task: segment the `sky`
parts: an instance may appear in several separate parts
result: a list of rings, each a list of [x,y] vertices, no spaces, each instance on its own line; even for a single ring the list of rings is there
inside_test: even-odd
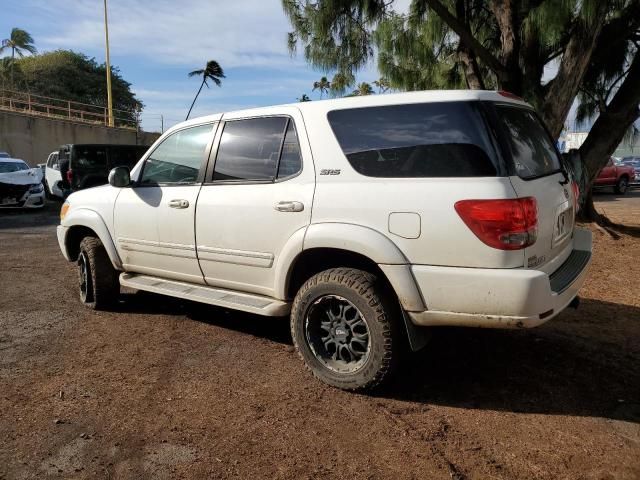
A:
[[[162,114],[165,129],[184,119],[200,83],[198,79],[187,77],[189,71],[203,68],[207,60],[213,59],[219,62],[226,74],[221,87],[203,88],[191,117],[244,108],[294,102],[305,92],[313,99],[319,98],[319,92],[312,92],[312,84],[325,74],[308,66],[300,52],[292,58],[287,47],[287,33],[292,29],[278,0],[108,0],[110,51],[111,64],[118,67],[123,78],[132,84],[132,89],[145,106],[142,117],[143,129],[160,131]],[[105,58],[105,46],[103,16],[103,0],[0,0],[0,38],[6,38],[14,26],[24,29],[32,35],[37,49],[41,52],[59,49],[71,49],[95,58],[101,64]],[[373,81],[379,77],[372,61],[358,76],[358,81]],[[409,0],[398,1],[398,8],[407,8]]]

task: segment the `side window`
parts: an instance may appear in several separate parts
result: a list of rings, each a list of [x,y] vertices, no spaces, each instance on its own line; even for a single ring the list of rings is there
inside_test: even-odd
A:
[[[167,137],[151,154],[147,159],[144,165],[140,181],[140,185],[175,184],[186,184],[196,182],[206,148],[211,136],[213,126],[209,124],[178,131]]]
[[[278,167],[277,178],[280,179],[288,177],[296,174],[301,170],[302,164],[299,144],[296,131],[293,120],[289,120],[289,122],[283,144],[280,160]]]
[[[53,153],[52,156],[52,168],[56,170],[59,170],[59,164],[58,160],[59,154],[57,153]]]
[[[213,180],[272,180],[277,176],[278,163],[288,118],[284,117],[265,117],[230,121],[225,124],[216,159]]]
[[[50,154],[47,160],[46,165],[47,167],[52,168],[53,162],[53,154]]]
[[[432,103],[397,105],[335,110],[328,112],[328,120],[342,150],[352,167],[359,173],[366,176],[392,178],[462,177],[497,177],[499,165],[483,118],[476,105],[471,102],[436,102]]]

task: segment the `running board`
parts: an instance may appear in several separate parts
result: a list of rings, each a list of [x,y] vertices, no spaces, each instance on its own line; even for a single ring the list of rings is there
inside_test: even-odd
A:
[[[140,274],[122,273],[120,277],[120,284],[123,286],[193,301],[267,316],[284,316],[290,314],[290,303],[264,296],[244,293],[201,285],[197,285],[185,282],[164,279]]]

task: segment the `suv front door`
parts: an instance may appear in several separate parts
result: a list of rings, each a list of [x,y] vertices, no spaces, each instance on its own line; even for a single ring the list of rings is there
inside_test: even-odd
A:
[[[122,189],[117,199],[114,214],[114,227],[117,245],[125,270],[196,283],[205,283],[197,261],[195,246],[194,218],[197,199],[205,172],[207,156],[215,129],[212,123],[180,129],[166,137],[147,157],[132,187]]]
[[[291,254],[301,251],[304,231],[310,222],[315,176],[309,145],[302,133],[304,129],[302,117],[297,109],[279,110],[274,115],[255,118],[225,115],[216,138],[217,149],[212,150],[206,181],[200,193],[196,215],[196,231],[198,259],[208,285],[266,295],[275,297],[275,270],[283,249]]]

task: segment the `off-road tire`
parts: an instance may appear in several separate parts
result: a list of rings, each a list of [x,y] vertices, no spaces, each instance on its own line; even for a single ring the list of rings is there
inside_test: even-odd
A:
[[[80,244],[80,249],[78,259],[78,269],[80,288],[80,299],[83,304],[88,307],[95,310],[103,310],[113,305],[119,296],[120,289],[118,273],[114,268],[102,243],[99,238],[93,237],[85,237]],[[88,268],[86,278],[86,294],[83,294],[82,287],[83,278],[82,263],[86,264]]]
[[[325,383],[344,390],[371,390],[381,386],[391,378],[397,366],[404,342],[400,328],[399,307],[392,292],[374,275],[365,271],[349,268],[334,268],[319,273],[307,280],[297,293],[292,306],[291,319],[291,331],[295,348],[312,374]],[[366,321],[369,332],[370,349],[366,362],[356,371],[352,373],[335,372],[327,367],[316,357],[308,343],[305,330],[306,315],[309,309],[317,299],[327,296],[337,295],[346,299],[358,309]]]
[[[623,195],[627,193],[628,189],[629,181],[626,176],[622,176],[617,182],[614,188],[615,192],[615,193]]]

